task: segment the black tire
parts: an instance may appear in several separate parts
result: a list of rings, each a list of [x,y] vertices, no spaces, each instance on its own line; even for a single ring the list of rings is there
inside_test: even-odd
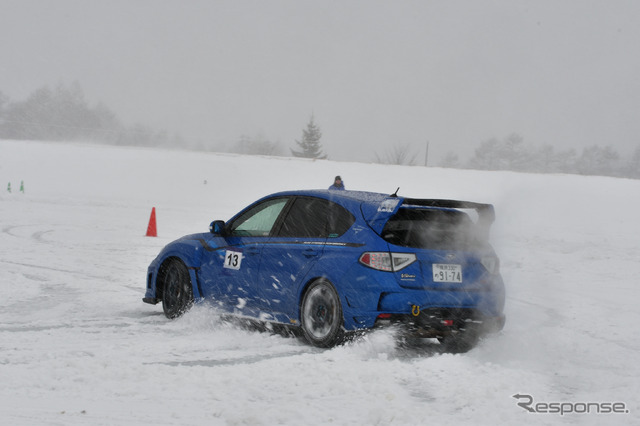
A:
[[[301,307],[301,319],[302,329],[306,339],[314,346],[326,348],[331,347],[343,342],[345,334],[344,329],[343,311],[338,293],[330,282],[324,279],[320,279],[312,283],[306,291],[302,300]]]
[[[166,318],[173,319],[179,317],[189,310],[193,303],[193,291],[188,271],[183,262],[177,259],[172,259],[163,270],[162,281],[163,288],[162,297],[163,308]]]

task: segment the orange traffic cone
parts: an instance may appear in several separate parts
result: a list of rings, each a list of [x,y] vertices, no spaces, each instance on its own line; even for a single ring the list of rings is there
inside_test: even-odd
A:
[[[152,210],[147,230],[146,236],[151,237],[157,237],[156,215],[155,208],[153,206]]]

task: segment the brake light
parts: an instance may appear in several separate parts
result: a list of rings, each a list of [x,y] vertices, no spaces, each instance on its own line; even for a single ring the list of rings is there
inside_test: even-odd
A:
[[[404,268],[416,261],[416,255],[412,253],[400,253],[378,252],[366,252],[361,255],[359,261],[360,263],[370,268],[382,271],[395,272]]]
[[[367,252],[362,255],[359,260],[364,265],[372,268],[377,270],[386,271],[392,271],[391,263],[391,259],[389,253],[385,253]]]

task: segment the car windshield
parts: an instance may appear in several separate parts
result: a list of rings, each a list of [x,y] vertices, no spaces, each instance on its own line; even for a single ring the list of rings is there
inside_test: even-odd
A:
[[[416,248],[442,250],[469,250],[480,244],[476,235],[476,227],[467,214],[459,210],[447,209],[415,208],[400,208],[396,214],[390,218],[383,229],[381,236],[389,243],[400,246]]]

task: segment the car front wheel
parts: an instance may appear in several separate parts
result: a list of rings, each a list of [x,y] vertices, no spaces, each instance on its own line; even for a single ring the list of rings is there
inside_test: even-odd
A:
[[[305,336],[308,341],[315,346],[320,347],[331,347],[342,342],[344,337],[343,318],[343,312],[338,293],[330,282],[324,279],[320,279],[311,284],[305,293],[301,306],[301,318],[302,328]]]
[[[162,299],[165,316],[170,319],[176,318],[182,315],[190,308],[193,303],[193,291],[188,271],[183,262],[177,259],[172,259],[164,270],[163,277],[163,294]]]

